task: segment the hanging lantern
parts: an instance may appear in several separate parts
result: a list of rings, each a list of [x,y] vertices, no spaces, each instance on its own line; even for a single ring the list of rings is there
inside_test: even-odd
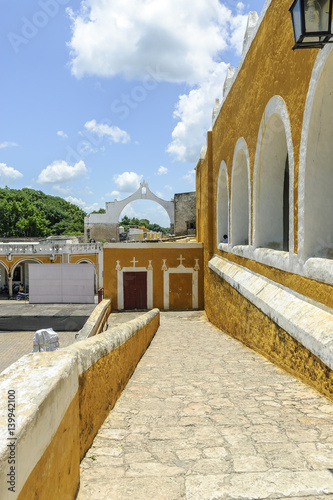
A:
[[[333,43],[331,30],[332,10],[332,4],[333,0],[294,0],[289,10],[291,14],[292,19],[295,42],[293,49],[302,48],[321,48],[327,43]]]

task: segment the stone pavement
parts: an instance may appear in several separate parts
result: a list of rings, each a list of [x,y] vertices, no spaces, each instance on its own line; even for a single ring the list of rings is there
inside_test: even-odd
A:
[[[161,312],[161,326],[124,391],[97,435],[92,446],[81,463],[81,482],[77,500],[179,500],[256,499],[333,500],[333,404],[308,386],[290,376],[262,357],[213,327],[205,318],[204,312]]]
[[[4,332],[0,331],[0,373],[21,357],[32,352],[33,338],[35,331],[20,331],[16,332],[12,331],[8,332]],[[114,326],[129,321],[142,314],[142,312],[138,312],[126,312],[122,313],[112,312],[109,318],[109,325]],[[65,347],[75,342],[76,331],[72,331],[68,332],[64,331],[58,331],[60,348]],[[18,307],[18,311],[23,304],[15,303],[19,305],[11,307]]]
[[[32,352],[33,344],[33,339],[35,331],[26,331],[22,332],[0,332],[0,373],[21,357]],[[60,347],[65,347],[73,343],[75,339],[75,332],[57,332],[59,336],[59,343]]]

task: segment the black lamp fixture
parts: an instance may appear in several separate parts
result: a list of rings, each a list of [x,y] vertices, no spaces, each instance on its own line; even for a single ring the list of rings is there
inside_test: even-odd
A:
[[[323,48],[324,45],[328,43],[333,43],[331,28],[332,12],[332,6],[333,0],[294,0],[289,10],[291,14],[292,19],[295,42],[293,49],[304,48]]]

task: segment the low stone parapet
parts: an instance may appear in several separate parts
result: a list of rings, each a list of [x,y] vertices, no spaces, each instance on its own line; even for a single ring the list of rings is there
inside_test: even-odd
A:
[[[38,498],[40,500],[69,500],[74,498],[78,487],[80,474],[79,469],[80,461],[91,444],[96,433],[117,400],[139,361],[150,343],[159,326],[159,309],[154,309],[137,318],[122,325],[111,328],[100,334],[54,352],[34,353],[22,357],[0,375],[0,483],[1,499],[6,500]]]
[[[220,301],[206,301],[206,312],[209,320],[219,328],[233,336],[286,370],[308,383],[333,401],[333,315],[323,306],[295,292],[228,260],[215,255],[209,262],[211,272],[212,286],[206,292],[222,297]]]
[[[108,324],[107,320],[111,312],[111,299],[104,299],[97,305],[92,313],[76,337],[76,341],[84,340],[100,333],[108,328]]]

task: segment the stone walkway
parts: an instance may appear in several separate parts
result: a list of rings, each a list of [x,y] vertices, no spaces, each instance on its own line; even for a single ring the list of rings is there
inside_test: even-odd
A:
[[[262,499],[333,500],[333,404],[306,385],[290,376],[263,358],[213,327],[205,318],[203,312],[161,312],[161,326],[127,386],[97,435],[81,464],[81,485],[77,500],[173,500]]]
[[[7,368],[13,363],[23,356],[32,352],[33,346],[33,339],[35,331],[26,331],[22,332],[0,332],[0,373]],[[72,344],[75,340],[75,332],[57,332],[59,335],[59,343],[60,347],[66,347]]]

